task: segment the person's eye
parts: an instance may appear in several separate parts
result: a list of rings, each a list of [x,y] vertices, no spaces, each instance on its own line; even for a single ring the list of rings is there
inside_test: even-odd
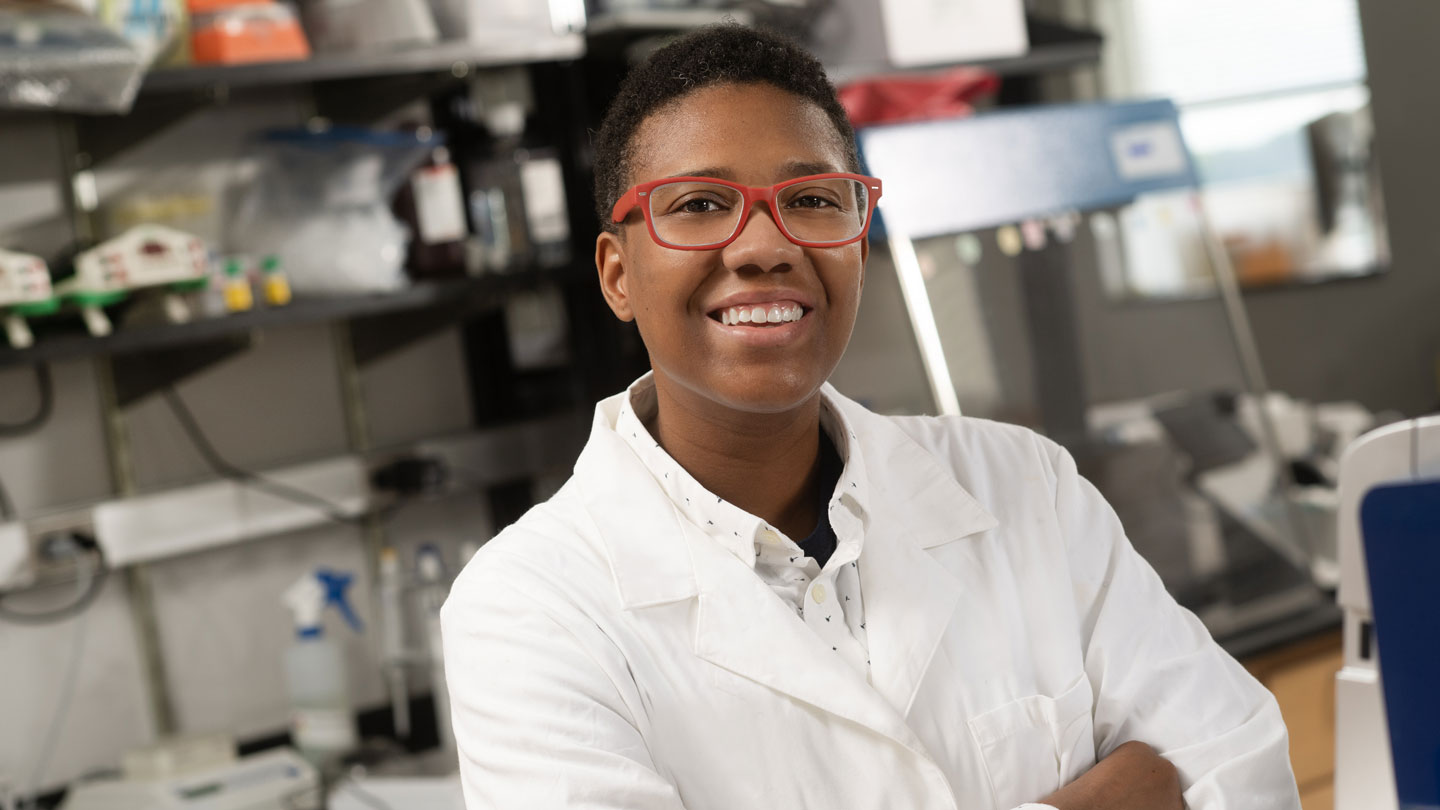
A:
[[[833,200],[826,197],[815,194],[804,194],[793,199],[789,207],[796,208],[822,209],[839,207],[838,203]]]
[[[669,213],[696,214],[718,213],[726,210],[726,206],[721,201],[710,196],[700,196],[696,195],[679,201],[671,207]]]
[[[787,190],[784,205],[790,209],[832,212],[843,210],[847,207],[843,204],[843,193],[825,184],[811,185],[807,184],[801,187],[793,187]]]

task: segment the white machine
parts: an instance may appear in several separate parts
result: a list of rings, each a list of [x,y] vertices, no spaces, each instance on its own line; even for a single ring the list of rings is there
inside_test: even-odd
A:
[[[0,317],[10,344],[17,349],[27,348],[33,344],[33,337],[24,319],[28,316],[48,314],[59,306],[53,294],[48,266],[43,259],[32,255],[0,250]]]
[[[89,332],[98,337],[110,334],[111,325],[102,308],[123,299],[133,290],[155,287],[169,287],[173,290],[202,288],[208,283],[209,263],[208,250],[203,240],[172,228],[145,223],[76,256],[74,275],[56,285],[56,293],[79,306]],[[165,298],[166,315],[174,322],[188,321],[191,314],[183,299],[172,293]]]
[[[81,783],[72,788],[61,810],[290,810],[294,808],[319,806],[319,784],[315,770],[293,750],[278,749],[257,754],[207,769],[182,775],[149,779],[132,778]]]
[[[1366,434],[1349,447],[1341,463],[1339,486],[1338,541],[1341,572],[1338,599],[1344,613],[1344,666],[1336,676],[1336,747],[1335,810],[1397,810],[1398,802],[1388,726],[1385,713],[1374,641],[1373,616],[1360,524],[1360,504],[1367,493],[1379,484],[1440,477],[1440,415],[1389,425]]]

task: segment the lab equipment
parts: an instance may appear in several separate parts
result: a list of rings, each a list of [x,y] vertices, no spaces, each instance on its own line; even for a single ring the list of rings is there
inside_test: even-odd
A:
[[[148,224],[138,226],[117,237],[79,254],[74,261],[74,274],[55,285],[55,293],[64,300],[79,307],[90,332],[97,337],[109,334],[113,330],[103,308],[125,299],[135,290],[166,287],[164,302],[166,315],[172,322],[184,322],[190,319],[190,309],[179,293],[202,289],[208,284],[209,259],[206,244],[199,238],[168,227]]]
[[[458,772],[442,777],[369,776],[345,781],[338,785],[327,798],[329,810],[372,810],[377,807],[400,808],[407,810],[466,810]]]
[[[275,256],[284,267],[296,294],[344,294],[391,291],[406,285],[403,267],[410,234],[389,209],[396,188],[442,139],[430,132],[389,132],[356,127],[324,127],[267,131],[254,148],[260,166],[253,182],[240,192],[229,221],[228,248],[239,252]]]
[[[417,548],[413,576],[408,576],[395,549],[390,546],[381,550],[379,558],[379,580],[381,623],[381,659],[390,691],[393,721],[398,735],[407,736],[411,727],[407,680],[408,666],[417,665],[428,667],[435,712],[435,726],[440,750],[437,754],[449,768],[454,765],[455,747],[451,724],[440,631],[439,611],[448,594],[451,579],[438,546],[427,543]],[[423,636],[416,642],[409,641],[407,629],[417,625]],[[415,623],[408,622],[407,606],[413,606]]]
[[[456,755],[456,746],[451,722],[448,687],[446,683],[440,618],[440,611],[448,595],[450,579],[446,572],[443,558],[438,548],[431,544],[424,544],[418,550],[416,556],[416,569],[419,586],[418,603],[425,640],[425,652],[430,671],[432,692],[436,716],[435,721],[440,750],[452,762]]]
[[[1024,55],[1030,44],[1021,0],[878,0],[838,0],[818,19],[813,37],[817,54],[825,64],[882,73],[886,68],[923,66]]]
[[[207,12],[195,12],[192,21],[191,47],[193,61],[198,64],[234,64],[277,61],[292,61],[308,59],[311,53],[308,42],[293,9],[287,5],[266,0],[227,5]]]
[[[99,18],[121,34],[139,50],[146,65],[166,62],[179,63],[184,55],[184,35],[188,26],[188,15],[184,0],[99,0],[96,13]]]
[[[407,274],[416,279],[465,276],[467,270],[466,247],[469,230],[466,220],[464,194],[461,184],[459,171],[452,161],[447,146],[435,146],[425,161],[401,187],[395,198],[395,213],[411,228],[412,234],[406,265]]]
[[[241,312],[250,310],[254,304],[254,296],[242,262],[238,259],[231,259],[226,261],[224,269],[223,296],[226,312]]]
[[[379,552],[378,571],[380,617],[380,649],[383,668],[390,692],[393,724],[397,737],[404,739],[410,735],[409,701],[406,672],[409,655],[406,648],[403,604],[404,582],[398,554],[393,547],[385,547]]]
[[[135,46],[91,16],[59,6],[34,4],[30,6],[0,8],[0,108],[74,111],[96,113],[128,113],[144,75],[145,59]]]
[[[1340,466],[1340,504],[1337,525],[1340,565],[1339,601],[1344,613],[1343,645],[1344,665],[1336,676],[1336,745],[1335,810],[1396,810],[1401,807],[1397,791],[1396,771],[1403,759],[1407,764],[1417,751],[1392,752],[1392,734],[1382,693],[1383,671],[1377,642],[1382,643],[1386,633],[1375,624],[1384,617],[1375,607],[1376,578],[1368,572],[1370,522],[1361,523],[1369,493],[1389,484],[1431,482],[1440,477],[1440,415],[1389,425],[1362,436],[1347,449]],[[1434,616],[1432,572],[1428,614]],[[1416,554],[1434,553],[1434,546],[1414,549]],[[1409,646],[1409,642],[1396,641],[1396,646]],[[1434,700],[1433,691],[1421,700]],[[1414,490],[1423,494],[1434,489]]]
[[[1361,523],[1375,626],[1375,646],[1383,662],[1381,682],[1394,762],[1397,796],[1403,810],[1440,810],[1440,693],[1435,689],[1440,680],[1440,612],[1435,606],[1434,584],[1440,576],[1440,477],[1431,480],[1385,484],[1372,489],[1361,502]]]
[[[555,267],[569,262],[570,227],[563,169],[556,149],[527,137],[525,123],[535,106],[534,92],[524,70],[489,71],[471,85],[472,107],[479,110],[491,142],[486,156],[468,161],[461,167],[467,182],[470,221],[475,231],[475,263],[481,270],[502,271],[538,266]],[[479,123],[468,113],[457,116],[451,127],[464,135],[478,135]]]
[[[323,772],[359,744],[350,696],[344,650],[339,642],[324,635],[322,615],[326,607],[335,607],[355,632],[361,631],[361,624],[346,598],[346,592],[353,579],[351,575],[323,568],[299,578],[283,596],[294,617],[296,638],[286,652],[284,661],[287,689],[292,705],[292,739],[302,755]]]
[[[585,0],[550,0],[544,3],[535,2],[521,3],[508,0],[430,0],[437,28],[445,40],[467,40],[473,43],[491,45],[499,43],[523,43],[523,47],[549,53],[575,55],[584,46],[580,36],[586,25]]]
[[[895,406],[1000,419],[1036,427],[1067,448],[1126,522],[1133,542],[1221,643],[1240,653],[1259,650],[1267,627],[1339,619],[1318,571],[1334,571],[1311,558],[1328,544],[1308,530],[1325,505],[1301,501],[1274,411],[1258,408],[1249,437],[1257,447],[1241,485],[1265,501],[1265,521],[1249,520],[1249,510],[1221,509],[1209,488],[1203,501],[1190,490],[1233,472],[1229,467],[1182,482],[1183,462],[1160,431],[1139,445],[1116,442],[1094,428],[1095,413],[1107,404],[1147,401],[1181,390],[1241,390],[1241,401],[1269,402],[1268,385],[1233,273],[1202,204],[1198,173],[1185,143],[1174,103],[1159,100],[1041,106],[981,113],[970,117],[860,128],[856,136],[868,170],[887,183],[872,236],[880,235],[888,249],[910,328],[857,328],[857,344],[881,329],[904,332],[891,340],[912,354],[924,376],[895,380],[884,391],[857,380],[851,393],[884,401],[909,382],[913,393]],[[1109,306],[1103,292],[1124,276],[1134,240],[1127,224],[1136,209],[1155,221],[1174,214],[1175,228],[1151,231],[1154,252],[1188,258],[1195,253],[1211,289],[1220,293],[1178,315]],[[1173,508],[1138,496],[1147,464],[1150,475],[1172,479]],[[956,238],[977,235],[988,250],[973,264],[957,263]]]
[[[283,269],[279,256],[266,256],[261,262],[260,268],[263,299],[268,306],[284,306],[289,304],[292,299],[292,292],[288,277]]]
[[[33,337],[25,318],[50,314],[58,309],[59,303],[53,294],[48,266],[43,259],[30,255],[0,250],[0,319],[3,323],[7,338],[12,346],[18,349],[26,348],[33,344]]]
[[[312,0],[303,7],[305,26],[317,51],[324,53],[362,52],[401,47],[431,45],[438,41],[439,35],[431,9],[426,0]]]
[[[72,787],[61,810],[286,810],[303,806],[300,799],[318,794],[319,784],[316,772],[304,759],[289,749],[277,749],[256,754],[200,771],[150,779],[138,778],[81,782]]]

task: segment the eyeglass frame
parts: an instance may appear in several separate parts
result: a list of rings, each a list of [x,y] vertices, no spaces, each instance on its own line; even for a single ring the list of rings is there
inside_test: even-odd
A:
[[[612,223],[623,223],[634,209],[640,208],[652,240],[660,246],[678,250],[715,250],[724,248],[737,239],[743,231],[756,202],[765,202],[778,229],[791,242],[802,247],[821,248],[839,247],[857,242],[865,238],[873,221],[875,208],[882,193],[882,182],[879,178],[852,173],[823,173],[794,178],[766,187],[752,187],[714,177],[688,176],[662,178],[637,184],[626,191],[612,208]],[[728,238],[720,242],[690,246],[673,244],[660,238],[654,225],[649,194],[658,187],[669,183],[704,182],[734,189],[742,193],[742,210],[734,231]],[[861,183],[867,188],[867,208],[863,226],[856,236],[839,241],[817,242],[798,239],[789,230],[775,207],[776,196],[784,188],[805,182],[828,179],[850,179]]]

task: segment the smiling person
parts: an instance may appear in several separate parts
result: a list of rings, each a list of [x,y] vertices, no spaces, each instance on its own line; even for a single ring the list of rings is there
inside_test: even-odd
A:
[[[1172,598],[1130,545],[1113,513],[1059,446],[1023,428],[968,418],[882,417],[847,399],[826,383],[851,337],[864,280],[866,233],[883,183],[860,173],[853,132],[818,61],[787,40],[734,25],[702,30],[659,51],[627,77],[596,142],[599,284],[615,316],[638,325],[653,371],[597,407],[592,434],[566,486],[483,547],[459,577],[441,616],[463,790],[469,808],[614,808],[618,809],[861,808],[1003,810],[1023,806],[1118,810],[1299,808],[1276,702]]]

